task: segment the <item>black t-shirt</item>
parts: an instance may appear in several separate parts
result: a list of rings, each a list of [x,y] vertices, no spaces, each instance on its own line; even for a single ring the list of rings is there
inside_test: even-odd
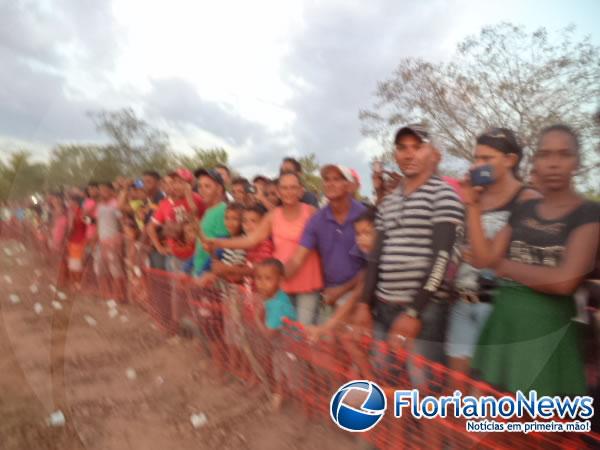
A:
[[[527,264],[550,267],[556,267],[561,264],[570,234],[579,227],[591,223],[598,223],[600,219],[600,204],[590,201],[585,201],[573,211],[564,217],[553,220],[547,220],[539,216],[537,212],[541,199],[535,199],[523,203],[514,210],[509,220],[512,230],[512,234],[507,256],[510,260]]]

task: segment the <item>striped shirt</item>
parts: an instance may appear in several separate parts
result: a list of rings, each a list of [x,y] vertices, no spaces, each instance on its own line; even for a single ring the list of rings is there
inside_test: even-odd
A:
[[[448,222],[460,225],[461,233],[464,225],[464,208],[455,191],[437,176],[433,177],[406,198],[400,187],[386,197],[380,206],[376,223],[377,229],[385,234],[379,264],[379,276],[377,286],[377,297],[385,302],[398,303],[410,303],[423,286],[433,263],[433,224]],[[437,300],[446,300],[450,294],[450,287],[445,280],[440,287],[431,297]]]
[[[220,259],[224,264],[229,266],[244,265],[246,264],[246,250],[223,249],[221,254]]]

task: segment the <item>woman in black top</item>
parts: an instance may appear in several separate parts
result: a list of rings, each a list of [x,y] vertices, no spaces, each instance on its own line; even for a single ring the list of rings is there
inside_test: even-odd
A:
[[[555,125],[542,131],[534,158],[535,171],[545,198],[525,202],[514,210],[506,227],[491,241],[486,240],[482,230],[477,195],[472,188],[465,189],[465,201],[468,206],[468,224],[474,258],[487,267],[493,267],[502,279],[494,299],[495,307],[482,332],[472,365],[485,381],[502,389],[514,392],[536,390],[539,395],[578,395],[586,393],[586,388],[579,330],[576,323],[571,320],[576,314],[573,294],[593,266],[598,242],[598,227],[599,204],[583,199],[575,190],[571,181],[579,166],[580,158],[577,136],[570,128],[563,125]]]

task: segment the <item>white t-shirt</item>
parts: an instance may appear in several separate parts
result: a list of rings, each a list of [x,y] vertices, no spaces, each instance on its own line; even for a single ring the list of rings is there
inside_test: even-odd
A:
[[[121,230],[120,224],[120,220],[122,216],[121,212],[118,207],[117,200],[113,199],[107,202],[99,202],[96,209],[97,227],[98,237],[101,242],[113,239],[119,235]]]

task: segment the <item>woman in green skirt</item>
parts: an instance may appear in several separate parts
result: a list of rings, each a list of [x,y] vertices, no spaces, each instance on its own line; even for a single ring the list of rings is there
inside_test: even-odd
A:
[[[477,189],[470,186],[468,179],[464,184],[464,194],[468,217],[467,223],[473,261],[475,267],[493,267],[500,282],[494,297],[494,309],[482,331],[473,362],[473,370],[480,378],[499,389],[512,392],[536,390],[539,395],[585,395],[586,385],[580,335],[577,322],[571,320],[577,315],[573,294],[593,267],[599,237],[600,205],[582,198],[574,189],[572,179],[579,167],[580,159],[579,144],[576,132],[564,125],[554,125],[541,132],[533,159],[534,167],[544,198],[524,202],[512,212],[508,225],[491,241],[486,239],[482,229]]]

